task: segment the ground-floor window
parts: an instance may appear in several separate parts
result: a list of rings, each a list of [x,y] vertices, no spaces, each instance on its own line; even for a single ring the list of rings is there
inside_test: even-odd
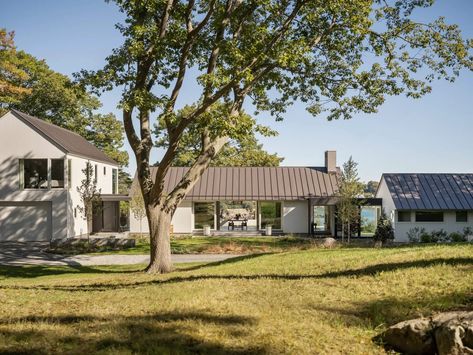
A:
[[[378,220],[380,216],[380,207],[376,206],[362,206],[360,212],[360,225],[361,231],[360,235],[363,236],[370,237],[374,235],[377,225]]]
[[[318,232],[330,232],[331,228],[331,211],[330,206],[313,206],[313,221],[315,224],[315,231]]]
[[[194,211],[195,229],[203,229],[205,225],[209,225],[211,229],[215,229],[215,221],[214,217],[215,213],[215,204],[212,202],[195,202],[194,205]]]
[[[468,215],[467,211],[456,211],[456,222],[468,222]]]
[[[444,216],[442,211],[417,211],[415,214],[415,218],[416,222],[443,222],[444,220]]]
[[[257,205],[256,201],[220,201],[216,204],[219,206],[218,217],[218,225],[221,230],[256,230],[257,222]]]
[[[261,228],[266,228],[266,225],[272,225],[272,229],[282,229],[281,224],[281,202],[260,202],[261,224]]]

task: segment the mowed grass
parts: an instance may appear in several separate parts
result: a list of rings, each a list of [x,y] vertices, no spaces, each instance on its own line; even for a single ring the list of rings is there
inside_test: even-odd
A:
[[[405,319],[447,310],[470,309],[473,305],[473,245],[442,245],[378,249],[358,248],[325,250],[319,249],[273,254],[252,255],[214,264],[179,265],[177,270],[167,275],[152,276],[141,273],[136,266],[84,268],[56,267],[0,267],[0,352],[81,354],[92,353],[114,354],[141,353],[263,353],[374,354],[386,352],[382,347],[371,340],[389,325]]]

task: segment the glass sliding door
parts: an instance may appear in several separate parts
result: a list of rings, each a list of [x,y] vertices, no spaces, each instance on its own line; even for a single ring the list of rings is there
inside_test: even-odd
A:
[[[266,225],[272,225],[272,229],[282,229],[281,216],[281,202],[260,202],[261,226],[262,229],[266,228]]]
[[[209,225],[211,229],[215,229],[215,203],[211,202],[194,202],[194,229],[203,229],[205,225]]]

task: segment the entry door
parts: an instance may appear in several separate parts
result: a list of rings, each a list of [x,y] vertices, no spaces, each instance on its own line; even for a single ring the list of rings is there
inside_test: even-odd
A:
[[[115,202],[103,202],[103,230],[107,232],[115,232],[117,231],[118,219],[118,214],[117,203]]]

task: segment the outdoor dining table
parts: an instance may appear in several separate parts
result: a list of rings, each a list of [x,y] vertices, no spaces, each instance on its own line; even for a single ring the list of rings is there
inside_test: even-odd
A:
[[[241,228],[242,231],[245,226],[247,229],[247,224],[248,220],[246,219],[232,219],[228,220],[228,228],[229,230],[231,226],[232,230],[236,229],[235,228],[235,226]],[[237,223],[240,222],[240,224],[239,225],[235,224]]]

